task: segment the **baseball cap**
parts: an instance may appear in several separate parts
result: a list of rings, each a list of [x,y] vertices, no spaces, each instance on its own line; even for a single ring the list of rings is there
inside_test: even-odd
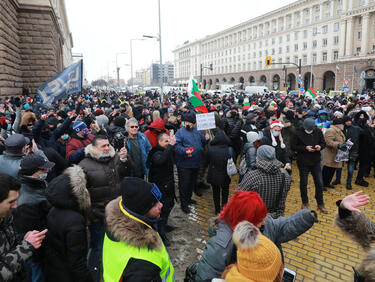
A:
[[[6,148],[21,148],[27,144],[31,143],[30,142],[30,139],[21,134],[12,134],[14,135],[10,135],[5,141],[5,143],[4,143]]]

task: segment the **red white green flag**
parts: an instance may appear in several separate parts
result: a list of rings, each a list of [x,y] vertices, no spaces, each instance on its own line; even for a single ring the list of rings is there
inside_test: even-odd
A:
[[[243,104],[243,108],[244,110],[248,110],[250,107],[250,103],[248,102],[244,102]]]
[[[340,74],[344,73],[343,72],[341,68],[337,65],[336,66],[336,71]]]
[[[196,111],[198,111],[202,113],[208,113],[208,111],[203,102],[200,94],[199,89],[196,84],[194,80],[192,75],[190,75],[189,83],[188,88],[189,99],[191,103],[194,107]]]
[[[313,88],[311,86],[307,91],[307,92],[314,100],[317,96],[317,95]]]

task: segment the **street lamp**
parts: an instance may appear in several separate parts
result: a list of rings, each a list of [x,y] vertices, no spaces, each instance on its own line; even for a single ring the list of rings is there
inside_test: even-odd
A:
[[[120,67],[118,65],[118,55],[124,54],[128,54],[125,52],[118,52],[120,53],[116,53],[116,63],[117,79],[117,85],[118,89],[120,87],[119,78]]]
[[[143,41],[146,39],[140,38],[138,39],[130,39],[130,58],[131,74],[131,89],[133,92],[133,65],[132,50],[132,42],[135,41]]]
[[[163,101],[163,83],[164,71],[162,61],[162,50],[161,31],[161,21],[160,4],[160,0],[158,0],[158,9],[159,27],[159,34],[156,36],[147,35],[143,35],[143,37],[148,38],[154,38],[158,40],[159,41],[160,61],[160,76],[159,74],[160,79],[161,97],[161,101]]]
[[[312,89],[313,85],[313,46],[312,46],[311,46],[311,60],[310,75],[310,86]],[[319,32],[315,32],[315,34],[313,30],[311,30],[313,36],[315,35],[322,34]],[[313,42],[315,40],[312,40],[312,44],[313,45]]]

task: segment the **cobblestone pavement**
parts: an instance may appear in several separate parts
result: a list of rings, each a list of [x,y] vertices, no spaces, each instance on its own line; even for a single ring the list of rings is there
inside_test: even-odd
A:
[[[333,223],[335,214],[337,210],[335,203],[346,195],[361,190],[375,198],[375,179],[371,177],[366,180],[370,182],[370,188],[365,188],[354,185],[352,191],[346,190],[345,185],[337,185],[335,189],[330,189],[324,193],[325,205],[329,212],[326,216],[318,211],[319,221],[310,230],[295,240],[283,245],[285,260],[285,266],[297,272],[296,281],[353,281],[353,266],[358,266],[364,254],[360,246],[347,237],[345,237]],[[199,259],[200,255],[204,249],[206,240],[208,240],[207,230],[208,226],[208,219],[213,216],[214,211],[211,190],[205,190],[203,197],[195,197],[198,203],[189,215],[182,214],[177,204],[172,214],[171,222],[178,226],[178,229],[169,235],[173,245],[168,249],[176,270],[176,281],[183,281],[184,273],[187,266]],[[285,216],[290,215],[298,211],[301,206],[298,169],[294,166],[292,176],[294,180],[287,199]],[[314,193],[315,189],[311,175],[309,178],[308,191],[311,209],[317,209]],[[374,201],[362,210],[375,221],[375,202]],[[231,185],[231,191],[235,188],[238,182],[238,177],[233,177]],[[346,181],[346,170],[343,170],[342,183]]]

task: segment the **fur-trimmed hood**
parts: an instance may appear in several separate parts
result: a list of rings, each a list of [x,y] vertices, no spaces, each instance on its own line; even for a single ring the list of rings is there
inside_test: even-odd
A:
[[[49,202],[54,206],[58,208],[65,209],[69,209],[76,210],[80,212],[84,212],[88,211],[91,206],[90,195],[86,187],[86,179],[85,174],[82,168],[77,165],[75,165],[66,169],[63,174],[53,179],[49,184],[46,190],[46,195]]]
[[[97,160],[101,160],[100,156],[100,152],[91,144],[89,144],[89,145],[85,147],[85,156]],[[110,149],[109,156],[108,158],[103,158],[106,159],[110,159],[114,157],[116,153],[113,147],[113,146],[110,145]]]
[[[151,229],[139,222],[123,214],[119,207],[119,203],[122,197],[119,197],[109,202],[105,209],[106,229],[107,233],[116,240],[124,242],[132,246],[139,248],[145,248],[158,250],[162,248],[162,242],[160,237],[155,230]]]

